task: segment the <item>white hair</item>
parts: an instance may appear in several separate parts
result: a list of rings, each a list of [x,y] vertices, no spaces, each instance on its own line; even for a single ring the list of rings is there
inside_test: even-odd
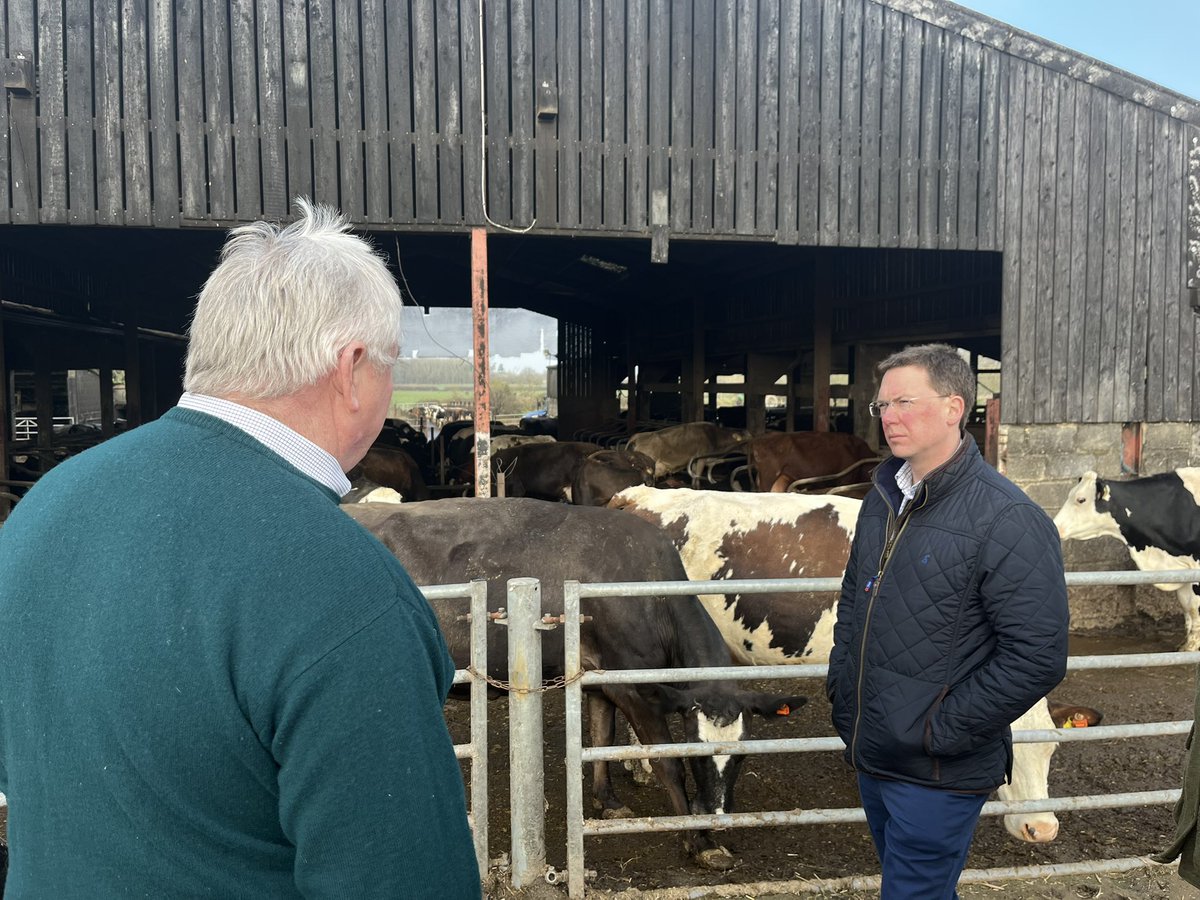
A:
[[[338,353],[356,339],[365,344],[370,362],[390,368],[397,359],[403,300],[384,262],[364,239],[348,233],[350,226],[336,210],[297,197],[298,219],[285,227],[261,221],[233,229],[221,253],[221,260],[203,286],[191,321],[184,384],[187,391],[217,396],[239,395],[258,400],[282,397],[315,383],[336,367]]]

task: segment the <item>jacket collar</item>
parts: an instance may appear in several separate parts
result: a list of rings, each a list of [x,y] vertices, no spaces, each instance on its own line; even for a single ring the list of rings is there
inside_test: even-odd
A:
[[[966,434],[951,458],[927,474],[920,484],[912,503],[914,510],[950,492],[955,484],[962,478],[980,456],[978,448],[973,437]],[[880,465],[875,471],[874,482],[894,511],[899,509],[903,496],[895,480],[895,476],[906,460],[893,457]]]

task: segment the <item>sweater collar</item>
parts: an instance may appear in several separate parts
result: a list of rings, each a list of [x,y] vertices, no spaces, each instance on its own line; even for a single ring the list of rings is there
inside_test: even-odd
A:
[[[179,399],[178,407],[205,413],[232,425],[259,442],[311,479],[333,492],[339,498],[347,493],[351,486],[336,459],[325,450],[276,419],[255,410],[222,398],[186,392]]]

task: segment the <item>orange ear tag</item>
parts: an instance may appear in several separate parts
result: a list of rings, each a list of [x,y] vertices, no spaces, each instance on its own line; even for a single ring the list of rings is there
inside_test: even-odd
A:
[[[790,715],[790,707],[786,704],[785,704],[777,708],[776,714],[780,716],[786,716]]]

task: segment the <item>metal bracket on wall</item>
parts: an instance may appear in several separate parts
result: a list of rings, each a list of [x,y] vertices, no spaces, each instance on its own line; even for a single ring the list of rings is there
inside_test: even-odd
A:
[[[32,95],[35,86],[33,62],[33,56],[31,52],[17,51],[14,56],[3,60],[3,74],[4,88],[11,93],[21,95]]]

